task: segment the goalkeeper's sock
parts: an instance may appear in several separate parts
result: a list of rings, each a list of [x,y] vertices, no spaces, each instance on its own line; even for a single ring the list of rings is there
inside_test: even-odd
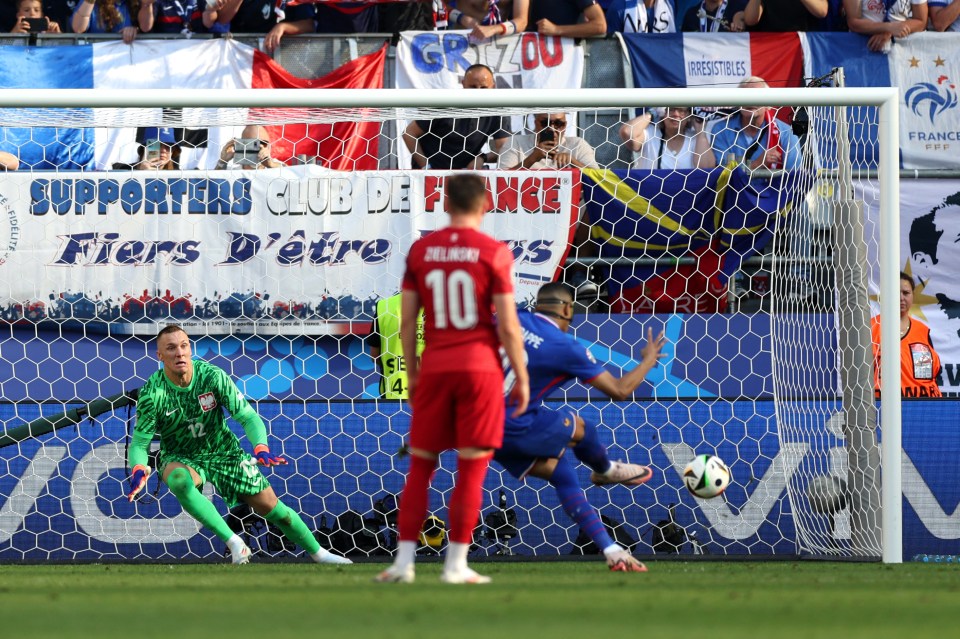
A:
[[[175,469],[167,476],[166,483],[185,511],[224,542],[230,540],[235,534],[229,527],[214,505],[198,490],[188,469],[180,467]]]
[[[604,550],[615,544],[601,521],[597,512],[589,503],[583,490],[580,486],[573,465],[564,457],[560,457],[549,481],[555,488],[564,511],[569,515],[590,538],[598,548]]]
[[[407,541],[416,543],[426,516],[428,504],[428,489],[437,463],[435,459],[427,459],[414,455],[410,455],[410,467],[408,471],[404,488],[401,494],[400,505],[398,517],[398,535],[401,542]]]
[[[573,447],[573,451],[576,457],[594,471],[601,474],[607,472],[611,466],[611,462],[608,457],[606,448],[600,441],[596,427],[592,422],[584,420],[584,434],[582,439]]]
[[[278,500],[276,507],[265,515],[265,519],[279,528],[287,538],[305,550],[310,555],[314,555],[320,550],[320,546],[311,532],[297,513]]]
[[[483,493],[483,484],[492,455],[485,455],[481,457],[467,459],[462,457],[458,457],[456,482],[452,492],[448,512],[450,533],[449,538],[451,542],[469,545],[472,541],[474,530],[478,522]]]

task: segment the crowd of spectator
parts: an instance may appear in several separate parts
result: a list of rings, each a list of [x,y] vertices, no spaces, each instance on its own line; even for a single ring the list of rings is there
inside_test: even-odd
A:
[[[526,31],[577,38],[602,37],[615,32],[643,33],[752,31],[852,30],[869,36],[869,48],[882,51],[895,39],[926,29],[960,30],[960,0],[453,0],[322,2],[307,0],[0,0],[0,26],[5,22],[10,33],[115,33],[129,43],[140,33],[232,33],[263,34],[263,48],[272,53],[284,38],[309,33],[384,33],[441,28],[467,30],[476,41]],[[597,166],[592,146],[567,129],[565,113],[536,114],[521,131],[513,131],[505,118],[442,119],[410,122],[402,136],[412,158],[410,168],[541,168]],[[777,129],[768,111],[764,122],[754,121],[761,116],[744,110],[708,128],[691,108],[673,108],[661,113],[641,110],[618,131],[634,168],[705,168],[742,161],[743,152],[767,149],[745,161],[748,168],[788,168],[796,162],[787,126],[780,144],[746,146],[741,142],[760,132]],[[148,158],[144,131],[138,132],[138,158],[130,168],[198,168],[178,165],[178,142],[165,141],[155,128],[151,134],[161,147]],[[464,88],[494,88],[493,71],[477,64],[463,75]],[[262,140],[265,167],[280,165],[270,154],[269,132],[262,127],[241,139]],[[235,166],[232,141],[221,152],[218,168]],[[0,169],[11,169],[15,163],[3,160]]]
[[[414,0],[391,2],[316,2],[292,0],[0,0],[0,29],[13,33],[116,33],[129,43],[139,33],[241,33],[264,34],[267,51],[274,49],[284,36],[308,33],[396,33],[407,30],[466,29],[476,41],[526,31],[577,38],[606,36],[615,33],[643,33],[757,31],[852,31],[870,36],[870,49],[884,50],[892,39],[924,30],[960,31],[960,0]]]

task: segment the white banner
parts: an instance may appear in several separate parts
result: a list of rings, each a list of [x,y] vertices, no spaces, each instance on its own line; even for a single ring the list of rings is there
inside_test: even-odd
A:
[[[916,283],[912,315],[919,318],[929,325],[934,346],[941,359],[942,367],[941,389],[945,396],[960,396],[960,253],[957,249],[957,242],[960,237],[960,180],[922,179],[918,180],[902,180],[900,184],[900,231],[901,270],[912,275]],[[879,229],[879,187],[877,183],[864,181],[856,187],[855,198],[865,202],[866,210],[869,262],[873,267],[870,276],[870,298],[873,305],[872,314],[878,313],[879,275],[876,268],[879,264],[878,251]]]
[[[900,87],[901,96],[900,121],[900,144],[904,168],[918,169],[931,168],[938,169],[960,166],[958,155],[960,148],[960,104],[956,82],[960,77],[960,50],[956,47],[957,41],[942,33],[916,33],[892,48],[888,56],[892,86]]]
[[[527,33],[494,38],[480,42],[470,39],[468,30],[460,31],[401,32],[396,55],[396,88],[440,89],[460,87],[463,73],[470,66],[478,63],[487,65],[494,73],[498,88],[580,88],[584,65],[584,47],[575,44],[573,39]]]
[[[582,46],[574,44],[574,39],[525,33],[478,42],[469,37],[470,31],[402,32],[397,48],[395,74],[397,88],[434,89],[451,89],[460,87],[464,71],[473,64],[485,64],[493,70],[497,88],[547,89],[552,88],[577,89],[581,87],[584,65],[584,51]],[[533,127],[532,119],[513,117],[511,123],[511,132],[521,134]],[[401,167],[410,167],[410,154],[402,140],[398,138],[397,149]],[[566,114],[571,125],[567,130],[568,135],[576,135],[576,114]],[[400,120],[397,124],[398,135],[406,128],[408,121]]]
[[[0,320],[107,322],[112,331],[153,334],[158,322],[176,321],[196,333],[347,333],[352,321],[368,322],[374,301],[399,291],[406,252],[416,237],[447,224],[442,195],[444,172],[332,172],[312,165],[261,171],[8,174],[0,188]],[[571,171],[485,171],[492,191],[491,206],[482,229],[509,244],[514,253],[518,300],[531,300],[540,285],[555,278],[568,250],[580,195],[578,173]]]

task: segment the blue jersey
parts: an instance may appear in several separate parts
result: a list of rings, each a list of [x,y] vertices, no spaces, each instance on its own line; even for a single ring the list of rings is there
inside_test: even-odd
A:
[[[518,312],[522,331],[530,383],[531,408],[559,386],[572,379],[588,382],[605,371],[585,346],[563,331],[548,317],[532,312]],[[505,382],[507,391],[514,380],[507,361],[505,367]],[[508,411],[507,422],[513,421]]]

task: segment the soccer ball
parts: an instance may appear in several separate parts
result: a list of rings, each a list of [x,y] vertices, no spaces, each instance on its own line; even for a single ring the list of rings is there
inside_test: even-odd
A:
[[[844,479],[833,475],[818,475],[808,483],[806,494],[812,510],[818,514],[831,515],[842,510],[846,507],[846,483]]]
[[[731,472],[724,462],[716,455],[702,454],[694,458],[685,468],[683,472],[683,480],[688,490],[693,496],[704,499],[714,498],[721,494],[727,487],[731,479]]]

